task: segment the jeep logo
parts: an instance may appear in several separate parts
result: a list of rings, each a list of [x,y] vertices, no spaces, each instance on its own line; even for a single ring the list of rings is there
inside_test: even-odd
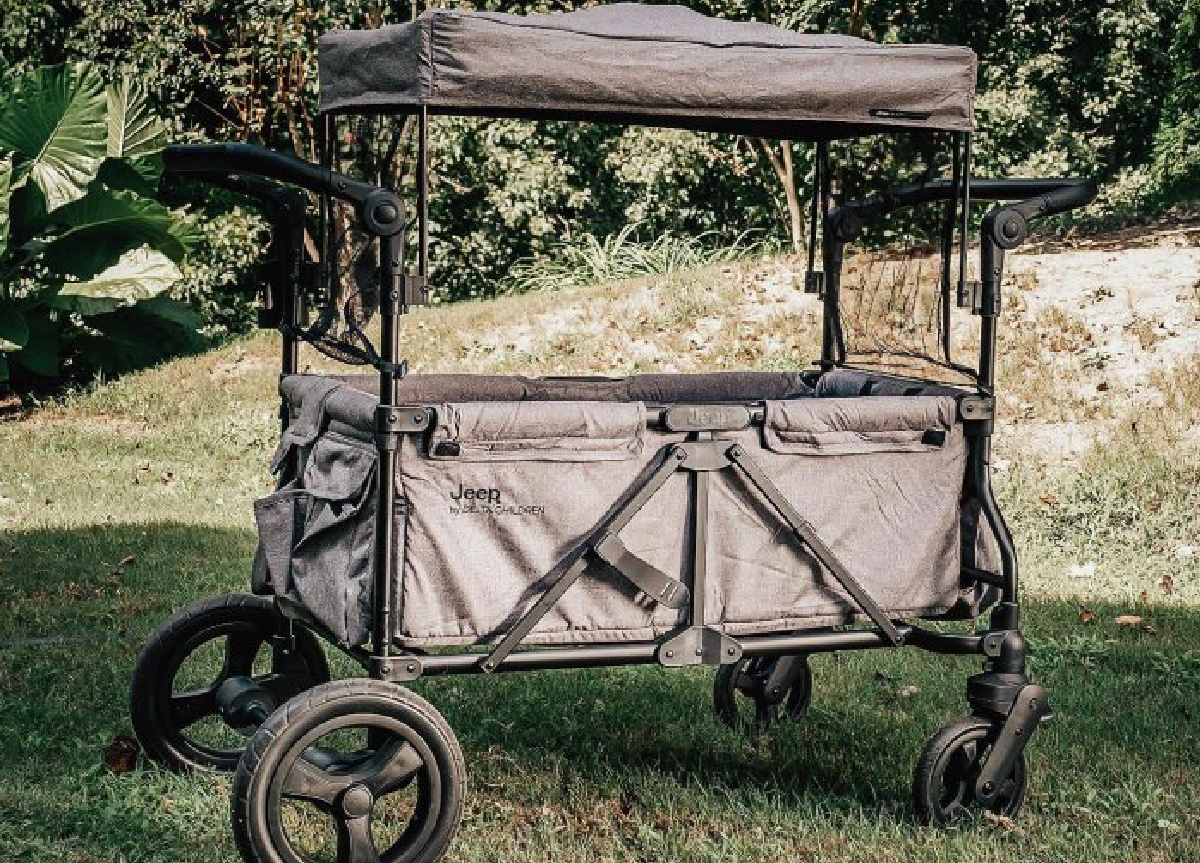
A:
[[[453,492],[450,493],[450,498],[456,501],[466,500],[471,501],[485,501],[494,504],[499,504],[501,500],[500,490],[493,488],[466,488],[460,483],[457,493]]]

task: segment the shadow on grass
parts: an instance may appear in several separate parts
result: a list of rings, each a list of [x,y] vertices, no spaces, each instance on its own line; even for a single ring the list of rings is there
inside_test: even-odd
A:
[[[652,667],[439,678],[415,686],[445,714],[465,747],[477,790],[517,799],[586,792],[644,799],[687,793],[721,796],[726,789],[784,800],[821,795],[845,810],[904,807],[913,763],[926,736],[965,712],[964,681],[979,668],[976,659],[931,656],[908,650],[817,657],[815,702],[804,722],[753,738],[722,726],[711,716],[711,672],[699,668],[675,673]],[[166,523],[4,533],[0,542],[0,603],[11,610],[0,624],[0,698],[6,705],[0,740],[7,761],[32,777],[51,757],[61,777],[96,775],[101,748],[115,735],[129,732],[125,693],[136,653],[155,627],[186,602],[220,592],[246,589],[253,532]],[[1093,606],[1093,623],[1082,624],[1074,602],[1039,602],[1027,606],[1026,628],[1040,648],[1034,660],[1039,680],[1049,686],[1059,717],[1038,736],[1031,753],[1035,771],[1057,773],[1064,788],[1086,772],[1089,782],[1120,782],[1131,769],[1152,777],[1200,761],[1200,741],[1173,729],[1193,727],[1200,716],[1200,608],[1147,606],[1142,628],[1115,625],[1114,616],[1128,609]]]

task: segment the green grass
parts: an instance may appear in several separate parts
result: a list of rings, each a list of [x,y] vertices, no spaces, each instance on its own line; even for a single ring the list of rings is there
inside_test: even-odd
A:
[[[1051,690],[1057,715],[1030,747],[1032,790],[1026,812],[1014,825],[980,820],[945,833],[916,827],[908,813],[908,782],[923,739],[964,711],[963,681],[978,665],[974,660],[882,651],[816,658],[814,706],[804,723],[754,739],[724,728],[709,713],[711,673],[640,668],[431,680],[416,687],[446,715],[467,752],[470,786],[466,819],[452,861],[945,861],[1195,861],[1200,855],[1200,571],[1176,551],[1195,536],[1200,455],[1187,439],[1158,431],[1124,436],[1070,468],[1043,464],[1002,438],[999,448],[1012,464],[998,478],[1022,552],[1035,673]],[[249,503],[270,486],[264,463],[274,440],[274,342],[259,335],[204,356],[184,359],[0,425],[0,859],[43,861],[234,861],[224,777],[174,777],[147,767],[119,776],[105,770],[101,754],[112,738],[131,731],[125,703],[131,668],[141,644],[166,616],[189,600],[245,587],[254,541]],[[635,371],[620,345],[647,342],[685,367],[779,366],[811,344],[804,335],[778,345],[759,337],[780,323],[735,321],[698,358],[681,349],[696,315],[720,314],[720,295],[745,274],[740,270],[667,278],[650,286],[652,301],[626,284],[423,311],[406,321],[405,339],[429,368]],[[616,321],[592,341],[570,337],[607,314]],[[574,329],[547,333],[539,320],[575,318]],[[1099,575],[1083,581],[1063,573],[1090,560]],[[1114,617],[1139,613],[1146,627],[1120,627]],[[536,331],[512,351],[504,348],[524,326]],[[1174,574],[1171,595],[1160,586],[1163,574]]]

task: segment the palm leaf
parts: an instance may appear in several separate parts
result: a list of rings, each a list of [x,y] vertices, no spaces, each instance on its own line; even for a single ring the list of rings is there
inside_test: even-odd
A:
[[[0,159],[0,259],[4,256],[7,249],[10,229],[10,194],[13,162],[11,153],[5,153]]]
[[[88,184],[95,178],[107,151],[106,96],[104,82],[90,65],[81,64],[74,67],[61,66],[38,69],[21,79],[0,120],[0,146],[20,154],[15,185],[30,181],[41,191],[48,211],[85,196]]]
[[[0,303],[0,353],[19,351],[26,345],[29,339],[29,328],[24,314],[14,303]]]
[[[107,158],[124,160],[146,181],[153,184],[161,173],[162,165],[159,155],[166,145],[167,140],[166,129],[154,113],[143,90],[126,77],[107,89],[108,132],[107,139]]]
[[[100,315],[159,295],[170,289],[181,278],[181,273],[173,261],[162,253],[145,246],[127,252],[112,266],[87,280],[64,284],[51,303],[59,308],[65,308],[86,315]]]
[[[28,341],[22,350],[8,355],[11,364],[20,367],[41,377],[52,378],[58,376],[60,361],[59,347],[60,343],[60,323],[51,319],[48,309],[42,307],[29,310],[26,315],[29,332]]]
[[[194,230],[163,205],[132,192],[108,190],[94,185],[86,197],[63,207],[53,215],[61,229],[57,236],[43,250],[43,262],[55,272],[85,279],[110,266],[125,252],[141,246],[150,246],[178,263],[198,241]]]

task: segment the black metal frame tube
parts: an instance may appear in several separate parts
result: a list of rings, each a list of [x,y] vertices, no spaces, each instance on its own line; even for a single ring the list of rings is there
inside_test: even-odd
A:
[[[649,664],[658,662],[659,641],[640,641],[628,643],[527,649],[510,653],[489,672],[493,673]],[[739,637],[743,657],[773,657],[838,651],[894,648],[887,634],[875,629],[854,630],[817,630],[808,632]],[[938,633],[905,624],[898,628],[903,644],[936,653],[950,655],[982,655],[984,636]],[[464,652],[418,656],[422,675],[464,674],[485,673],[484,664],[489,654],[481,652]]]

